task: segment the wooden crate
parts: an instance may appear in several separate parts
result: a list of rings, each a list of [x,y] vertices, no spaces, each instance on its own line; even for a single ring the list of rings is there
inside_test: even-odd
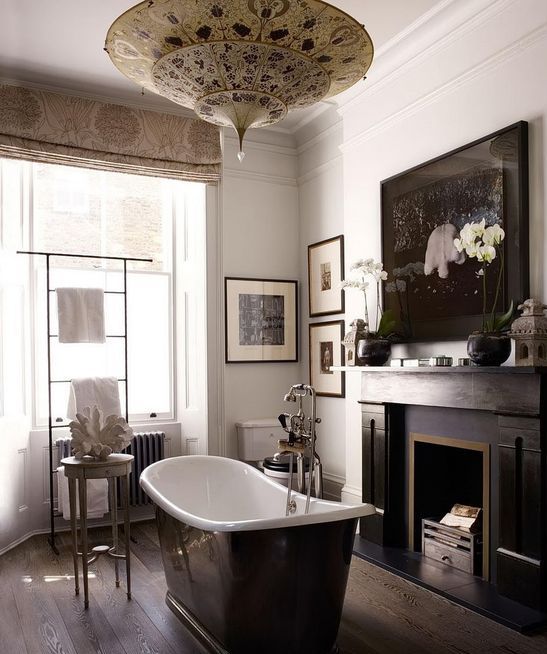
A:
[[[424,556],[440,562],[473,575],[482,575],[482,533],[471,534],[460,529],[446,526],[433,519],[422,519],[422,551]]]

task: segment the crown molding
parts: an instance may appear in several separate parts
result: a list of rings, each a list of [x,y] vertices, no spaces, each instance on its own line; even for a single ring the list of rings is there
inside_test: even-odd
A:
[[[311,169],[297,178],[297,185],[300,187],[319,176],[324,174],[342,165],[343,161],[343,157],[342,154],[338,154],[337,156],[322,164]]]
[[[272,153],[292,157],[296,157],[298,153],[296,147],[276,145],[272,144],[259,142],[257,141],[245,140],[244,145],[244,150],[251,150]],[[239,139],[231,134],[224,133],[224,141],[236,145],[237,149],[239,149]]]
[[[225,166],[223,170],[223,178],[242,179],[248,181],[252,181],[276,185],[297,187],[297,181],[295,178],[254,172],[246,170],[238,169]]]
[[[339,100],[334,99],[330,101],[330,105],[338,105],[338,112],[341,117],[356,104],[361,102],[364,97],[368,98],[385,86],[402,75],[410,65],[418,63],[417,56],[427,57],[426,50],[437,42],[440,36],[439,29],[443,30],[443,35],[450,34],[457,19],[453,16],[449,22],[443,15],[441,25],[434,29],[430,38],[431,44],[401,65],[398,60],[400,56],[398,51],[407,41],[411,42],[419,30],[431,30],[433,22],[442,14],[457,13],[461,10],[462,0],[442,0],[383,45],[375,52],[375,69],[386,68],[376,81],[372,80],[368,85],[354,87],[357,91],[345,93]],[[301,144],[297,150],[299,155],[313,147],[336,131],[337,126],[333,125]],[[474,0],[476,13],[477,2],[490,5],[511,3],[515,0]],[[316,113],[309,115],[309,119],[301,120],[303,126],[322,114],[329,106]],[[300,123],[294,130],[300,129]]]
[[[340,121],[326,128],[298,146],[296,150],[298,155],[300,155],[319,144],[322,141],[326,139],[334,134],[343,130],[342,119]]]
[[[282,127],[282,122],[280,123],[274,124],[266,127],[258,128],[261,129],[266,129],[271,132],[275,132],[281,134],[287,135],[288,136],[292,136],[293,134],[293,130],[289,128]]]
[[[337,103],[333,100],[329,99],[320,101],[318,104],[308,109],[303,111],[303,116],[301,120],[288,131],[294,135],[301,129],[330,109],[337,106]]]
[[[345,94],[340,100],[338,111],[342,116],[406,74],[408,70],[417,66],[437,53],[505,10],[517,0],[443,0],[407,28],[385,44],[377,54],[375,67],[369,76],[369,83],[364,87],[354,87],[356,91]]]
[[[482,77],[503,65],[526,50],[547,37],[547,23],[529,32],[525,37],[520,37],[514,42],[478,64],[467,69],[433,91],[410,103],[401,109],[387,116],[382,120],[343,143],[340,148],[343,153],[349,152],[395,124],[411,116],[455,91],[462,86]]]
[[[451,5],[457,0],[443,0],[438,2],[430,9],[424,13],[409,25],[394,36],[377,49],[375,53],[375,58],[380,59],[390,55],[390,51],[394,52],[403,41],[414,34],[420,27],[429,23],[439,14],[447,9]]]

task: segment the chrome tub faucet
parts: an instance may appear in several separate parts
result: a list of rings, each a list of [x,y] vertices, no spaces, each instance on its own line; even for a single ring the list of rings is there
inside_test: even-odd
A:
[[[311,493],[313,483],[315,497],[322,498],[323,492],[322,465],[316,450],[316,425],[322,421],[316,415],[316,391],[312,386],[303,384],[292,385],[289,391],[284,397],[284,401],[297,403],[297,413],[282,413],[278,418],[283,429],[288,435],[288,439],[278,440],[278,451],[275,457],[288,453],[290,455],[287,504],[286,516],[294,511],[294,504],[291,499],[294,457],[295,453],[297,457],[297,480],[298,492],[304,493],[306,485],[305,480],[305,455],[308,454],[310,462],[305,514],[309,512]],[[303,398],[309,395],[311,399],[311,416],[307,417],[303,409]]]

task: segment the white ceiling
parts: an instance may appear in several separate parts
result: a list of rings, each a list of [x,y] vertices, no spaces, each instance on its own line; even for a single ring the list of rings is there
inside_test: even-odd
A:
[[[72,90],[78,93],[126,101],[136,104],[173,110],[174,106],[171,102],[149,93],[143,98],[138,88],[117,71],[103,49],[107,29],[117,16],[135,4],[137,0],[0,0],[0,79],[17,80],[54,89]],[[329,0],[364,24],[373,40],[376,50],[436,4],[440,0]],[[301,111],[296,116],[285,119],[283,126],[289,128],[303,116]]]

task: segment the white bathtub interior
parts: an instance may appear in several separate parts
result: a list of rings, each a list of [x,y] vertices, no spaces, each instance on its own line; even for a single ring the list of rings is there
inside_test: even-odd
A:
[[[293,492],[291,497],[296,503],[296,513],[285,517],[287,490],[248,464],[227,458],[211,456],[188,456],[173,458],[155,463],[146,469],[141,476],[141,484],[156,504],[176,518],[195,527],[207,530],[230,531],[275,528],[334,521],[374,514],[376,509],[370,504],[351,505],[312,498],[309,513],[305,514],[306,496]]]

